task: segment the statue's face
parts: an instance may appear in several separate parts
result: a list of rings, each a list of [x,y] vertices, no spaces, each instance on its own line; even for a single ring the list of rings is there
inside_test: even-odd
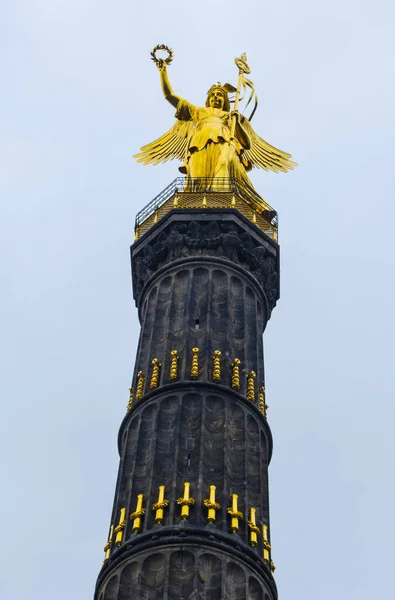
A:
[[[214,90],[211,94],[209,99],[209,103],[210,107],[219,109],[223,109],[224,105],[224,97],[220,90]]]

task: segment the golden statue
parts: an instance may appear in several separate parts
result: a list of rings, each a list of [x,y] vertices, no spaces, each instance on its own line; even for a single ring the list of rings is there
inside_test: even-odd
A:
[[[255,167],[278,172],[287,172],[297,165],[290,160],[292,156],[272,146],[257,135],[253,129],[250,122],[257,106],[257,99],[252,81],[245,77],[250,71],[245,54],[235,60],[239,73],[238,86],[215,84],[209,89],[204,107],[195,106],[173,93],[166,67],[171,63],[173,56],[172,49],[160,44],[150,53],[160,73],[162,89],[166,100],[176,108],[176,122],[170,130],[158,139],[141,148],[141,152],[134,157],[144,164],[156,164],[174,159],[182,160],[183,164],[178,170],[187,175],[187,186],[190,181],[189,189],[197,189],[199,183],[195,181],[204,178],[204,188],[208,190],[217,187],[220,178],[237,179],[253,187],[246,173]],[[239,114],[238,107],[243,87],[243,94],[248,88],[252,91],[246,106],[255,98],[255,106],[249,118]],[[158,58],[155,53],[159,50],[169,53],[166,59]],[[231,111],[231,100],[229,96],[234,94],[234,110]]]

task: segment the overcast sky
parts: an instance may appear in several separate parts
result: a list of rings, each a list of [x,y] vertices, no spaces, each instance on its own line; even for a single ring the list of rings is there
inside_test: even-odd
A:
[[[0,68],[2,85],[0,119],[1,334],[0,343],[2,414],[0,428],[1,482],[0,600],[85,600],[92,597],[108,529],[118,463],[116,436],[126,407],[139,327],[131,291],[129,247],[133,239],[135,214],[178,175],[176,162],[151,168],[136,164],[131,156],[142,146],[166,131],[173,123],[174,109],[164,101],[149,52],[158,42],[170,45],[176,53],[169,72],[175,92],[200,105],[209,87],[217,81],[236,83],[235,57],[246,51],[260,101],[253,127],[266,140],[293,155],[300,167],[286,176],[256,171],[250,176],[257,190],[279,213],[281,253],[281,298],[265,334],[267,397],[275,451],[270,469],[273,559],[280,600],[392,600],[394,596],[394,415],[394,105],[394,7],[391,1],[260,1],[217,3],[211,1],[57,0],[2,0],[0,19]]]

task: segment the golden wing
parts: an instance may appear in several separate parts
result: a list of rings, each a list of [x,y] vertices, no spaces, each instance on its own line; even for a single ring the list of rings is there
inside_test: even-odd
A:
[[[251,125],[248,119],[246,118],[242,121],[242,125],[249,135],[251,140],[251,145],[250,149],[243,152],[243,159],[247,159],[249,168],[262,168],[268,171],[270,170],[276,172],[287,172],[297,166],[297,163],[291,161],[291,155],[280,150],[271,145],[257,135]]]
[[[143,165],[152,164],[156,165],[161,162],[166,162],[169,160],[177,159],[181,161],[185,160],[188,145],[188,141],[192,133],[193,125],[193,121],[183,121],[177,120],[170,130],[156,140],[142,147],[140,153],[134,155],[138,162],[145,164]]]

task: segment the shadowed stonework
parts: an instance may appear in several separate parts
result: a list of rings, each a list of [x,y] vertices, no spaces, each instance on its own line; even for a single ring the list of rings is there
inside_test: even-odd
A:
[[[277,593],[272,574],[274,567],[271,557],[268,488],[268,468],[272,451],[272,439],[267,420],[264,386],[263,333],[279,295],[278,244],[234,209],[202,210],[183,210],[175,209],[162,218],[131,247],[134,298],[138,307],[141,329],[128,411],[121,425],[118,440],[120,464],[105,559],[97,583],[95,600],[196,599],[214,600],[277,599]]]

